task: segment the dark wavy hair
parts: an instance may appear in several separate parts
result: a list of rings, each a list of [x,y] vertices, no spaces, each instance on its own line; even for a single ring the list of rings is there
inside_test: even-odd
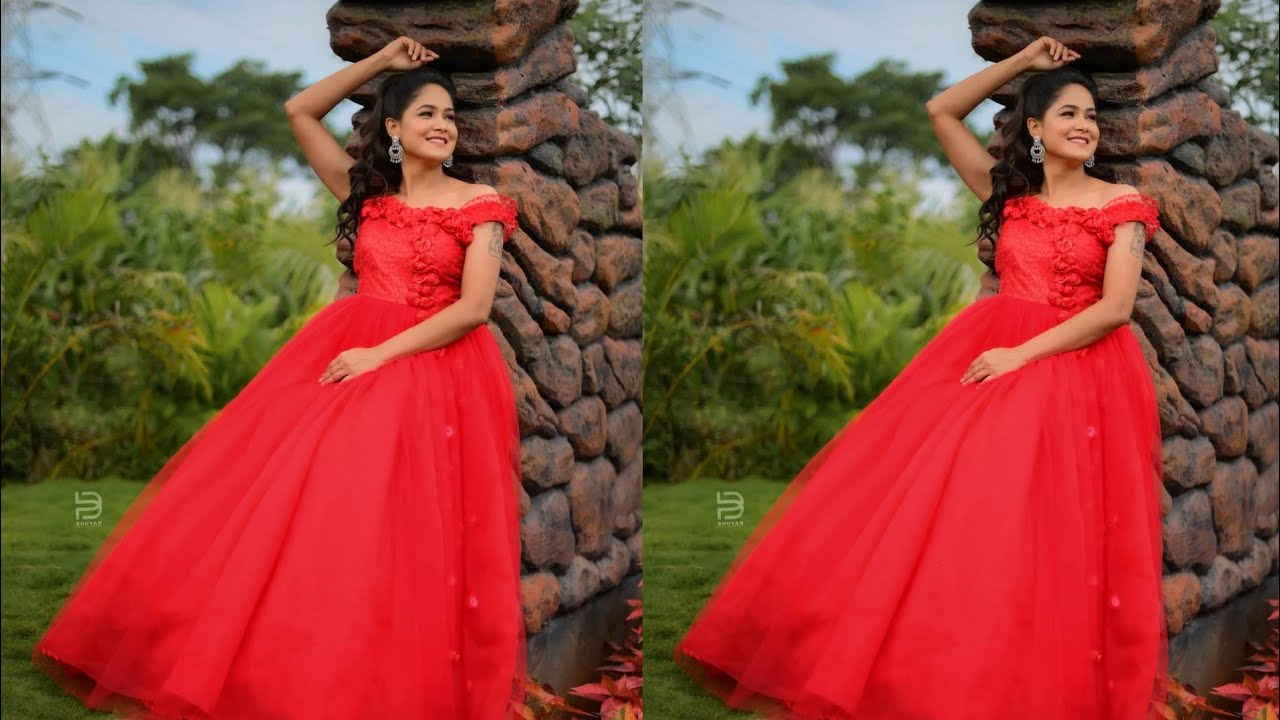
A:
[[[999,232],[1003,207],[1008,199],[1022,195],[1038,192],[1044,179],[1043,166],[1031,162],[1030,153],[1032,139],[1026,126],[1028,118],[1042,119],[1066,86],[1079,85],[1088,90],[1097,108],[1099,104],[1097,87],[1091,76],[1073,67],[1064,67],[1029,77],[1022,85],[998,130],[996,146],[996,164],[991,168],[992,194],[980,207],[977,240],[989,238],[994,246]],[[1114,173],[1100,164],[1094,168],[1085,168],[1086,173],[1109,181]]]
[[[361,209],[365,199],[396,192],[403,178],[401,166],[390,161],[388,153],[392,141],[385,128],[387,118],[401,119],[413,98],[427,85],[438,85],[446,89],[456,109],[458,101],[455,85],[448,75],[430,66],[422,67],[390,76],[378,88],[375,101],[355,133],[355,163],[348,171],[351,193],[338,207],[335,242],[347,239],[351,245],[351,254],[343,262],[353,271],[354,249],[359,226]],[[472,175],[463,167],[444,168],[445,173],[456,178],[469,181]]]

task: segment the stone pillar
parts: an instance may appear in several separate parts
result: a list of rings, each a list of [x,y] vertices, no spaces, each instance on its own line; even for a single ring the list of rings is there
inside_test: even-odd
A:
[[[522,576],[531,676],[563,691],[570,685],[598,679],[607,640],[625,637],[626,598],[637,597],[642,551],[641,516],[641,331],[642,213],[636,174],[637,142],[590,111],[584,90],[567,77],[576,69],[572,33],[566,22],[577,8],[577,1],[515,2],[504,0],[462,0],[436,4],[338,2],[327,13],[332,48],[345,61],[361,60],[401,34],[414,38],[440,54],[437,66],[452,73],[459,95],[457,114],[460,138],[454,161],[472,167],[478,180],[517,200],[520,228],[508,244],[490,325],[505,354],[516,391],[522,443]],[[368,108],[379,79],[360,89],[351,99]]]
[[[1093,73],[1101,94],[1099,160],[1117,167],[1118,179],[1159,200],[1162,229],[1149,243],[1131,327],[1143,345],[1157,389],[1164,440],[1164,584],[1173,674],[1205,693],[1213,686],[1238,679],[1247,637],[1259,637],[1266,615],[1265,599],[1277,590],[1277,516],[1280,344],[1277,317],[1278,240],[1276,138],[1247,124],[1231,107],[1226,90],[1209,78],[1217,69],[1214,32],[1206,23],[1218,11],[1219,0],[1115,0],[1082,6],[980,1],[968,14],[975,49],[983,58],[996,62],[1020,50],[1037,37],[1049,34],[1082,54],[1077,65]],[[994,98],[1008,106],[1016,82]]]

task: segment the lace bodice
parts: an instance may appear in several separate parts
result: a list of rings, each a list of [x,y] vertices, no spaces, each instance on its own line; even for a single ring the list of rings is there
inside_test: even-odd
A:
[[[359,282],[359,295],[386,299],[418,308],[417,319],[422,320],[460,298],[462,271],[466,248],[472,240],[474,225],[492,221],[501,222],[504,242],[510,238],[517,226],[515,202],[510,198],[495,192],[474,198],[456,208],[412,207],[389,195],[367,198],[362,205],[360,225],[354,251],[353,266]]]
[[[1059,308],[1058,321],[1067,319],[1100,299],[1107,249],[1115,241],[1115,226],[1135,220],[1145,226],[1147,240],[1158,230],[1158,206],[1152,198],[1137,192],[1117,197],[1097,208],[1054,207],[1029,194],[1008,199],[1003,208],[1001,228],[996,248],[995,268],[1000,280],[1000,294],[1047,303]]]

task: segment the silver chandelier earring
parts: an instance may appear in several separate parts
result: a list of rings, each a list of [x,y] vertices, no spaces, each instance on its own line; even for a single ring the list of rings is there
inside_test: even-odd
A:
[[[452,167],[454,163],[452,153],[443,163],[444,167],[448,168]]]
[[[391,144],[388,153],[390,161],[395,164],[400,164],[403,158],[404,153],[403,148],[398,138],[393,136]]]
[[[1033,163],[1039,164],[1043,163],[1045,155],[1045,149],[1039,137],[1033,136],[1033,143],[1030,149],[1030,156]]]
[[[1096,161],[1095,156],[1091,155],[1091,157],[1085,161],[1084,166],[1088,168],[1094,168]]]

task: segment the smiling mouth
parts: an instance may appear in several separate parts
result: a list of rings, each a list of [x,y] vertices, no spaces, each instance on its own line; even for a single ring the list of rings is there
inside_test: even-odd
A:
[[[448,139],[439,137],[434,137],[430,138],[427,138],[427,142],[435,144],[445,145],[448,144]]]
[[[1068,141],[1074,144],[1084,145],[1088,145],[1090,141],[1086,138],[1069,138]]]

